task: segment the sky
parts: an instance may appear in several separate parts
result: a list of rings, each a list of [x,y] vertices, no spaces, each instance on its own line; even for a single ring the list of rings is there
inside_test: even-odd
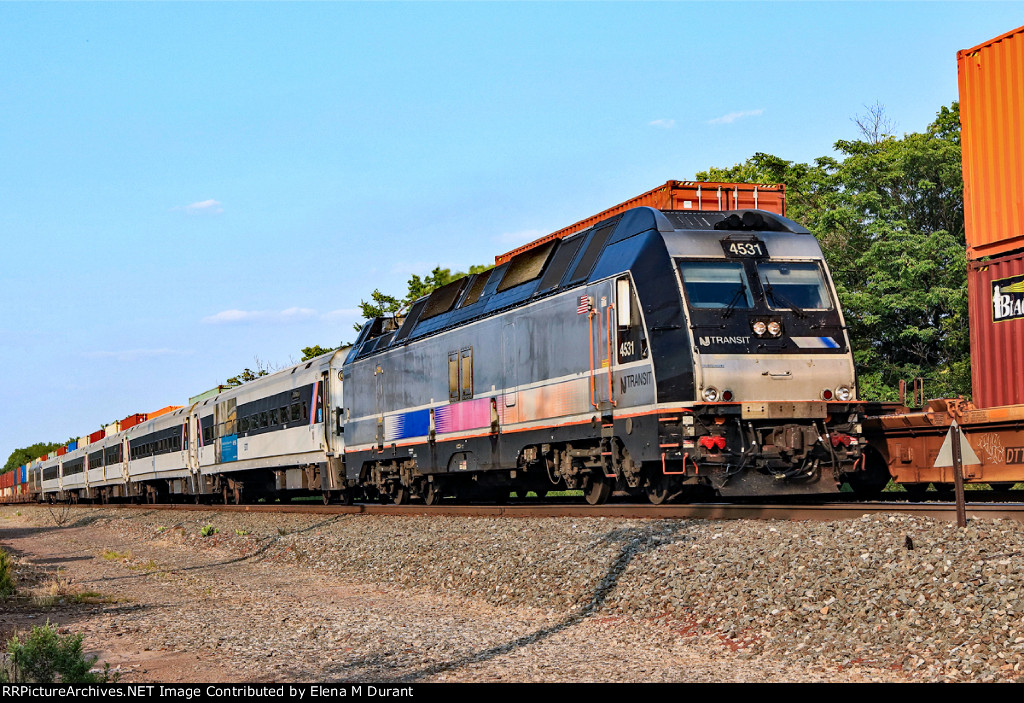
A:
[[[375,289],[403,296],[408,278],[439,266],[462,270],[673,179],[688,180],[710,166],[732,166],[761,151],[799,162],[832,153],[834,141],[858,137],[853,118],[879,103],[900,133],[923,131],[941,107],[957,99],[956,53],[1024,24],[1024,3],[944,2],[728,2],[18,3],[0,3],[0,233],[4,254],[0,278],[0,455],[39,441],[65,441],[132,414],[180,404],[247,368],[278,368],[299,361],[306,345],[329,347],[354,340],[359,305]]]

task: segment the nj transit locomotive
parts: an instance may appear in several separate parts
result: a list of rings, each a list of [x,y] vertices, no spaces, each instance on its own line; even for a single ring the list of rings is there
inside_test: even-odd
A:
[[[400,503],[419,496],[430,504],[447,495],[507,497],[509,490],[582,489],[589,503],[603,503],[615,490],[644,495],[657,504],[694,488],[726,496],[830,493],[844,480],[856,480],[865,460],[853,361],[843,320],[823,257],[813,235],[789,219],[758,210],[723,213],[665,212],[641,206],[578,233],[528,249],[489,271],[460,279],[417,301],[403,320],[379,318],[365,325],[343,365],[343,406],[337,422],[345,437],[345,481],[348,488],[378,493]]]
[[[853,364],[844,324],[826,266],[814,237],[791,220],[762,211],[678,212],[639,207],[600,222],[583,231],[527,249],[489,271],[460,279],[418,300],[404,318],[377,318],[365,324],[351,350],[332,353],[230,390],[33,466],[46,497],[96,499],[222,496],[226,501],[313,491],[328,499],[381,498],[401,504],[415,498],[502,499],[512,492],[582,489],[589,503],[602,503],[615,491],[647,496],[652,502],[704,494],[735,496],[830,493],[866,474]]]

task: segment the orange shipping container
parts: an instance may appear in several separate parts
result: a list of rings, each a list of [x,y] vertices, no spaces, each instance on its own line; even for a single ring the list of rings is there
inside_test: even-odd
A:
[[[173,411],[179,409],[184,406],[167,406],[156,411],[147,414],[147,419],[153,419],[160,416],[164,415]]]
[[[507,262],[516,255],[551,241],[563,238],[587,228],[603,220],[635,207],[646,206],[661,210],[718,211],[740,209],[761,209],[785,216],[785,185],[676,181],[669,180],[665,184],[587,218],[494,258],[496,265]]]
[[[958,63],[963,175],[964,182],[965,226],[969,260],[1006,253],[1024,247],[1024,122],[1024,26],[975,47],[957,52]]]

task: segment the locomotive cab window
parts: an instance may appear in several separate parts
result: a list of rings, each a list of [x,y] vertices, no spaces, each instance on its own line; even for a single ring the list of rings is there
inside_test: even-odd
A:
[[[724,262],[701,262],[691,261],[679,263],[684,288],[691,307],[696,308],[751,308],[754,304],[744,271],[742,263]]]
[[[793,308],[815,310],[831,310],[833,306],[821,269],[816,263],[773,263],[758,263],[758,272],[768,305],[774,309],[788,309]]]

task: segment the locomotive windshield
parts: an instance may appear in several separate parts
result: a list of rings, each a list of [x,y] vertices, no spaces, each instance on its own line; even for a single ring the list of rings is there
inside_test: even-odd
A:
[[[821,269],[814,263],[771,263],[763,262],[757,264],[761,284],[770,307],[774,309],[829,310],[834,307],[825,284]]]
[[[741,263],[725,262],[680,262],[680,269],[684,287],[691,306],[695,308],[751,308],[753,304],[751,293]]]

